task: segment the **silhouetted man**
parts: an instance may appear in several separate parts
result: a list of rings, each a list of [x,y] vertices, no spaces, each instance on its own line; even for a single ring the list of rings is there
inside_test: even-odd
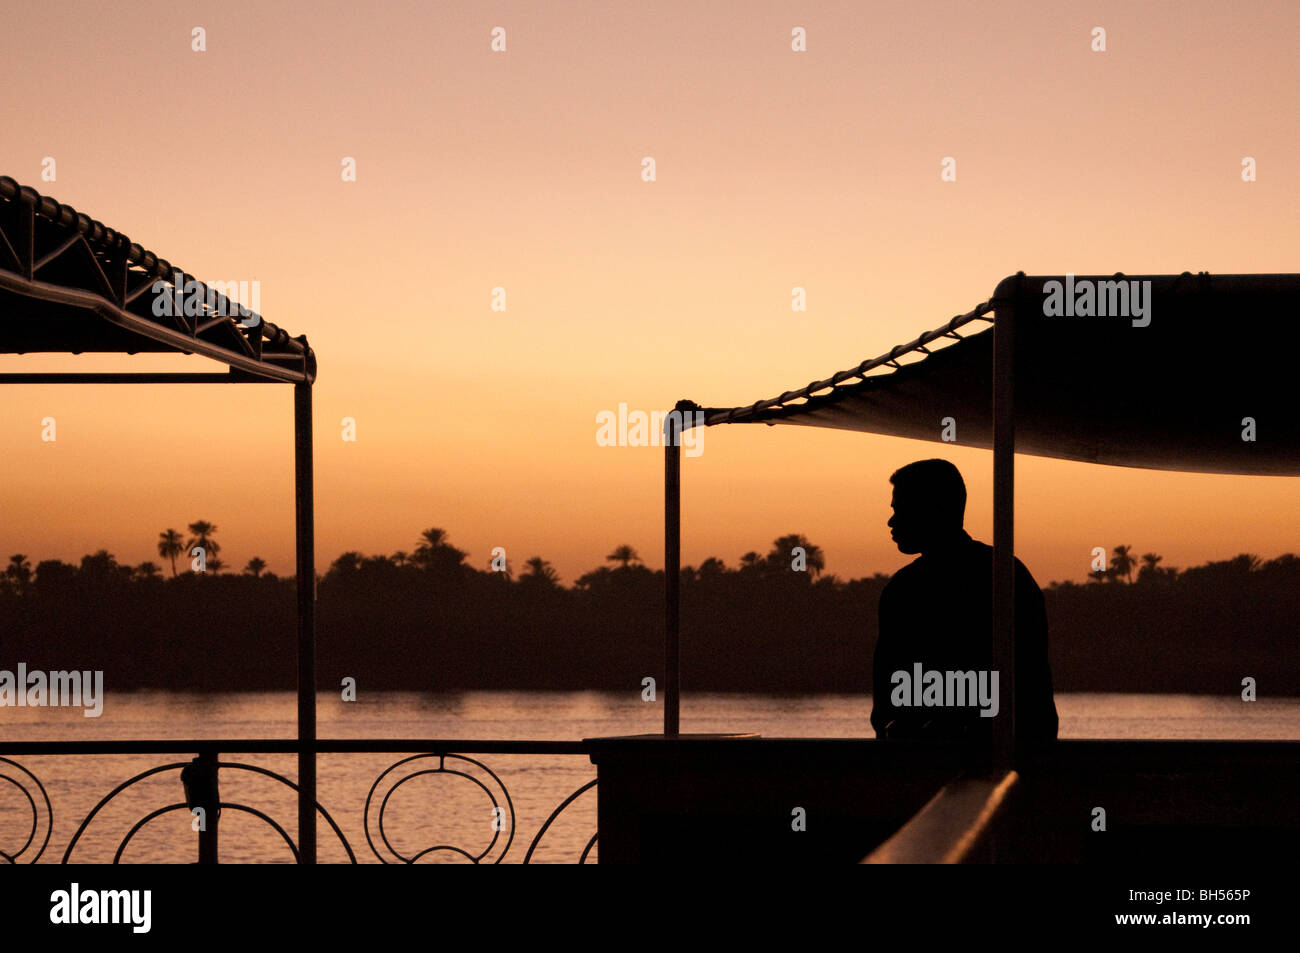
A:
[[[1001,708],[1000,681],[992,666],[992,547],[972,539],[963,529],[966,488],[957,467],[944,459],[929,459],[905,465],[891,476],[893,516],[887,521],[900,552],[921,556],[897,572],[886,586],[879,603],[879,637],[874,657],[872,724],[879,738],[991,739],[993,724]],[[1047,651],[1047,625],[1043,595],[1025,565],[1015,560],[1016,715],[1017,737],[1026,741],[1055,739],[1058,726]]]

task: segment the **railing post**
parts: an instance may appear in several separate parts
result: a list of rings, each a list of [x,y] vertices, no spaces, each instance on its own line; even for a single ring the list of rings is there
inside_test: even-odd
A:
[[[220,799],[218,771],[218,752],[204,747],[196,758],[180,772],[187,804],[192,816],[196,809],[202,812],[195,820],[199,822],[198,834],[198,863],[202,865],[218,865]]]
[[[992,586],[993,637],[992,656],[994,669],[999,672],[1001,694],[999,715],[994,726],[994,764],[1002,771],[1010,770],[1014,763],[1015,735],[1015,664],[1014,447],[1014,384],[1016,307],[1019,303],[1022,280],[1016,280],[1014,297],[995,302],[992,414],[993,418],[993,545],[994,549]]]
[[[680,695],[679,680],[680,658],[680,448],[682,429],[682,413],[675,410],[665,417],[664,427],[665,449],[665,576],[666,614],[664,692],[664,736],[677,737],[680,727]]]
[[[308,380],[294,384],[295,428],[296,557],[297,571],[298,655],[297,691],[298,695],[298,843],[301,863],[316,864],[316,790],[315,631],[314,506],[312,438],[312,385]]]

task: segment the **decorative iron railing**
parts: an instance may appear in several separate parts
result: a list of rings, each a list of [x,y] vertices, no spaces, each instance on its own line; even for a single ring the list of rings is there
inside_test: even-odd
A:
[[[324,740],[313,746],[317,754],[407,754],[383,770],[372,782],[361,809],[361,826],[370,851],[379,862],[412,864],[444,853],[476,863],[503,863],[516,841],[516,804],[500,774],[470,755],[586,756],[583,742],[503,740]],[[297,863],[300,848],[284,825],[266,810],[241,801],[223,799],[220,794],[221,781],[235,775],[263,777],[297,794],[299,785],[274,769],[234,760],[222,760],[221,755],[297,755],[301,745],[293,740],[232,740],[24,742],[0,744],[3,755],[35,757],[58,756],[193,755],[190,761],[171,761],[139,771],[112,787],[82,818],[63,851],[60,863],[77,863],[85,854],[85,836],[110,806],[142,782],[177,771],[184,798],[146,811],[122,836],[110,861],[117,865],[135,837],[156,818],[188,810],[198,839],[198,863],[217,863],[221,812],[243,814],[259,819],[281,838]],[[389,813],[398,790],[416,779],[433,776],[454,778],[480,790],[490,808],[492,837],[484,849],[438,841],[416,849],[395,845]],[[0,780],[20,794],[19,811],[24,803],[32,821],[13,832],[0,828],[0,863],[36,863],[45,854],[55,829],[54,810],[47,787],[31,769],[10,757],[0,756]],[[597,785],[594,777],[560,802],[533,835],[521,862],[530,863],[547,833],[565,810]],[[335,819],[318,800],[315,807],[352,864],[359,862],[350,841]],[[585,863],[598,841],[593,833],[576,862]]]

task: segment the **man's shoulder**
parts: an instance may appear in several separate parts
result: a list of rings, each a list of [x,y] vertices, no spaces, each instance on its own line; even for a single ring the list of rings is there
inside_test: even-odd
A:
[[[994,550],[992,546],[972,538],[970,542],[972,552],[976,554],[976,558],[982,563],[986,561],[991,567],[992,563]],[[1019,557],[1015,557],[1014,561],[1018,580],[1022,580],[1037,584],[1027,566],[1021,561]]]
[[[894,572],[885,586],[884,591],[888,592],[892,588],[898,588],[906,585],[920,573],[918,566],[922,557],[918,557]]]
[[[895,571],[883,588],[879,600],[882,607],[900,598],[909,602],[913,597],[912,593],[921,584],[920,571],[917,566],[920,556],[912,562]]]

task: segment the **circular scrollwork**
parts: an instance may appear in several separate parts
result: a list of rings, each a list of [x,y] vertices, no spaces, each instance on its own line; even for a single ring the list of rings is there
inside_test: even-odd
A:
[[[408,856],[396,849],[388,837],[385,815],[393,794],[406,783],[422,776],[443,775],[466,780],[481,789],[491,804],[494,816],[501,817],[500,808],[503,800],[509,815],[509,830],[498,855],[487,863],[501,863],[513,842],[516,818],[512,800],[506,787],[499,777],[480,761],[460,755],[427,753],[407,757],[393,764],[377,777],[366,798],[363,821],[367,840],[372,851],[381,862],[413,864],[432,854],[441,852],[457,854],[476,864],[485,862],[501,840],[502,827],[494,825],[491,841],[480,853],[474,853],[452,844],[434,844]],[[381,786],[389,775],[393,775],[379,800],[375,822],[380,839],[387,854],[376,844],[372,832],[372,809]],[[470,766],[476,767],[486,774],[502,798],[485,782],[462,768]],[[437,767],[418,767],[413,763],[437,758]]]
[[[0,780],[12,785],[26,798],[31,814],[31,825],[24,842],[16,851],[0,850],[0,861],[10,864],[35,863],[44,853],[48,845],[52,830],[52,806],[44,786],[34,774],[22,765],[8,758],[0,757]],[[25,860],[20,859],[33,846],[42,825],[42,812],[29,784],[37,791],[44,806],[44,836],[37,851]]]

